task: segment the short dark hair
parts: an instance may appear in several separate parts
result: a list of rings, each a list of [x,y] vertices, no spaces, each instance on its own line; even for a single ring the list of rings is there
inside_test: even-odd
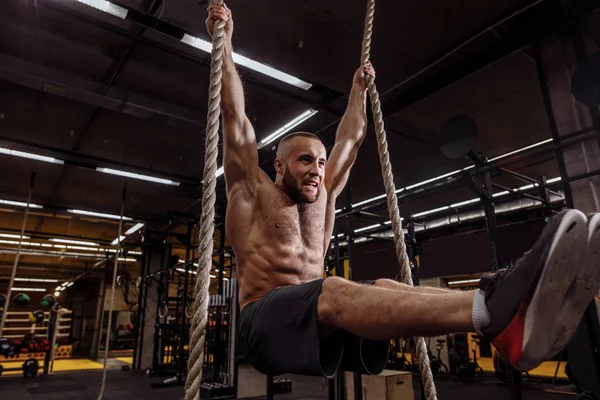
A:
[[[291,140],[296,137],[305,137],[317,140],[322,143],[322,140],[316,135],[312,133],[303,131],[297,131],[299,132],[294,132],[287,135],[282,138],[279,142],[276,153],[279,157],[281,146],[282,148],[283,144]]]

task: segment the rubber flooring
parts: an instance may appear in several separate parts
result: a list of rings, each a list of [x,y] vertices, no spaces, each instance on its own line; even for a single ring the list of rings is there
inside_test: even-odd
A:
[[[101,371],[84,371],[82,372],[62,372],[47,376],[39,376],[34,379],[25,379],[21,377],[4,377],[0,379],[0,399],[5,400],[56,400],[61,399],[96,400],[100,385]],[[180,386],[156,389],[150,387],[151,383],[160,379],[151,379],[142,372],[125,372],[118,370],[108,370],[104,400],[135,400],[170,399],[177,400],[183,398],[184,388]],[[464,383],[447,378],[437,378],[436,383],[439,399],[472,400],[491,400],[510,399],[507,387],[493,381]],[[314,400],[327,399],[327,388],[321,378],[291,376],[294,392],[275,396],[279,400]],[[552,386],[536,383],[527,383],[523,391],[523,400],[547,399],[551,400],[574,399],[573,396],[551,393],[544,391]],[[415,399],[420,400],[420,393],[416,390]],[[415,379],[415,387],[418,388],[418,381]]]

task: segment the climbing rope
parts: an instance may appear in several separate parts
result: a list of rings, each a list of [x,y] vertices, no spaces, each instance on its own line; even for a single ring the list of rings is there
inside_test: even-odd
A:
[[[378,148],[384,183],[386,190],[387,202],[394,235],[395,246],[403,282],[413,286],[411,271],[406,249],[393,176],[388,150],[386,135],[379,97],[373,76],[367,75],[366,80],[372,106],[372,112],[375,126]],[[426,345],[424,338],[415,338],[420,370],[427,400],[436,400],[437,396]],[[368,0],[367,14],[366,15],[361,58],[363,64],[370,60],[371,39],[373,30],[375,7],[375,0]]]
[[[126,187],[124,187],[122,197],[120,217],[117,240],[117,250],[115,254],[112,281],[110,304],[105,346],[103,360],[103,368],[100,391],[98,396],[98,400],[102,400],[105,390],[107,371],[107,363],[109,350],[109,346],[111,338],[112,322],[112,314],[114,309],[117,278],[119,263],[119,257],[122,252],[122,248],[123,248],[121,239],[124,209],[126,194]]]
[[[2,333],[4,329],[10,303],[12,289],[14,284],[20,256],[23,238],[25,232],[30,206],[32,196],[32,192],[36,176],[36,172],[33,170],[32,174],[29,187],[27,203],[25,209],[21,230],[16,253],[14,261],[10,280],[6,295],[6,299],[3,312],[0,321],[0,338],[2,337]]]
[[[205,144],[205,155],[203,183],[202,212],[200,222],[198,255],[199,253],[199,264],[195,287],[194,314],[191,325],[190,346],[191,350],[188,362],[188,376],[187,374],[185,400],[199,400],[204,356],[210,279],[210,272],[212,265],[213,241],[216,192],[216,178],[218,150],[222,68],[225,39],[225,21],[219,19],[215,23],[213,34],[208,114],[207,119],[207,134]],[[212,4],[223,5],[223,0],[214,0]]]

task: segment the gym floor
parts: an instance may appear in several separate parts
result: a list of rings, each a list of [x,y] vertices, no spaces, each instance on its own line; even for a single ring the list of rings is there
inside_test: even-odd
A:
[[[54,400],[63,399],[96,400],[99,392],[101,371],[85,371],[83,372],[57,373],[50,376],[39,376],[34,379],[24,379],[20,377],[7,377],[0,379],[0,392],[4,400]],[[183,398],[184,387],[176,387],[153,389],[150,385],[153,380],[149,378],[142,372],[125,372],[118,370],[109,370],[104,400],[139,400],[162,399],[177,400]],[[443,399],[481,400],[509,399],[508,388],[492,380],[482,383],[466,383],[442,377],[435,379],[439,397]],[[295,376],[291,376],[292,384],[292,394],[276,395],[276,399],[287,400],[300,400],[327,399],[328,393],[320,378]],[[551,400],[570,399],[570,395],[547,392],[554,386],[529,382],[523,389],[523,398],[530,400],[545,399]],[[421,400],[420,394],[415,391],[415,400]],[[414,385],[418,388],[418,378],[415,377]]]

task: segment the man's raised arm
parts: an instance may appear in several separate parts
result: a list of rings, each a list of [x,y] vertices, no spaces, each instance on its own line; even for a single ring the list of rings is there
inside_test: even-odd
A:
[[[338,196],[342,191],[347,182],[350,170],[355,161],[358,150],[365,137],[368,123],[366,113],[366,98],[367,94],[366,75],[370,75],[375,76],[375,71],[369,62],[359,68],[355,74],[347,108],[338,128],[334,147],[328,160],[325,175],[325,184],[330,197],[334,198]]]
[[[243,86],[232,57],[233,52],[232,47],[233,20],[231,11],[225,6],[211,5],[206,23],[208,32],[212,35],[215,21],[221,19],[226,21],[225,32],[225,42],[223,58],[222,75],[221,104],[223,119],[223,166],[228,192],[240,183],[246,188],[252,191],[258,175],[258,157],[255,134],[252,126],[245,113],[245,103]]]

